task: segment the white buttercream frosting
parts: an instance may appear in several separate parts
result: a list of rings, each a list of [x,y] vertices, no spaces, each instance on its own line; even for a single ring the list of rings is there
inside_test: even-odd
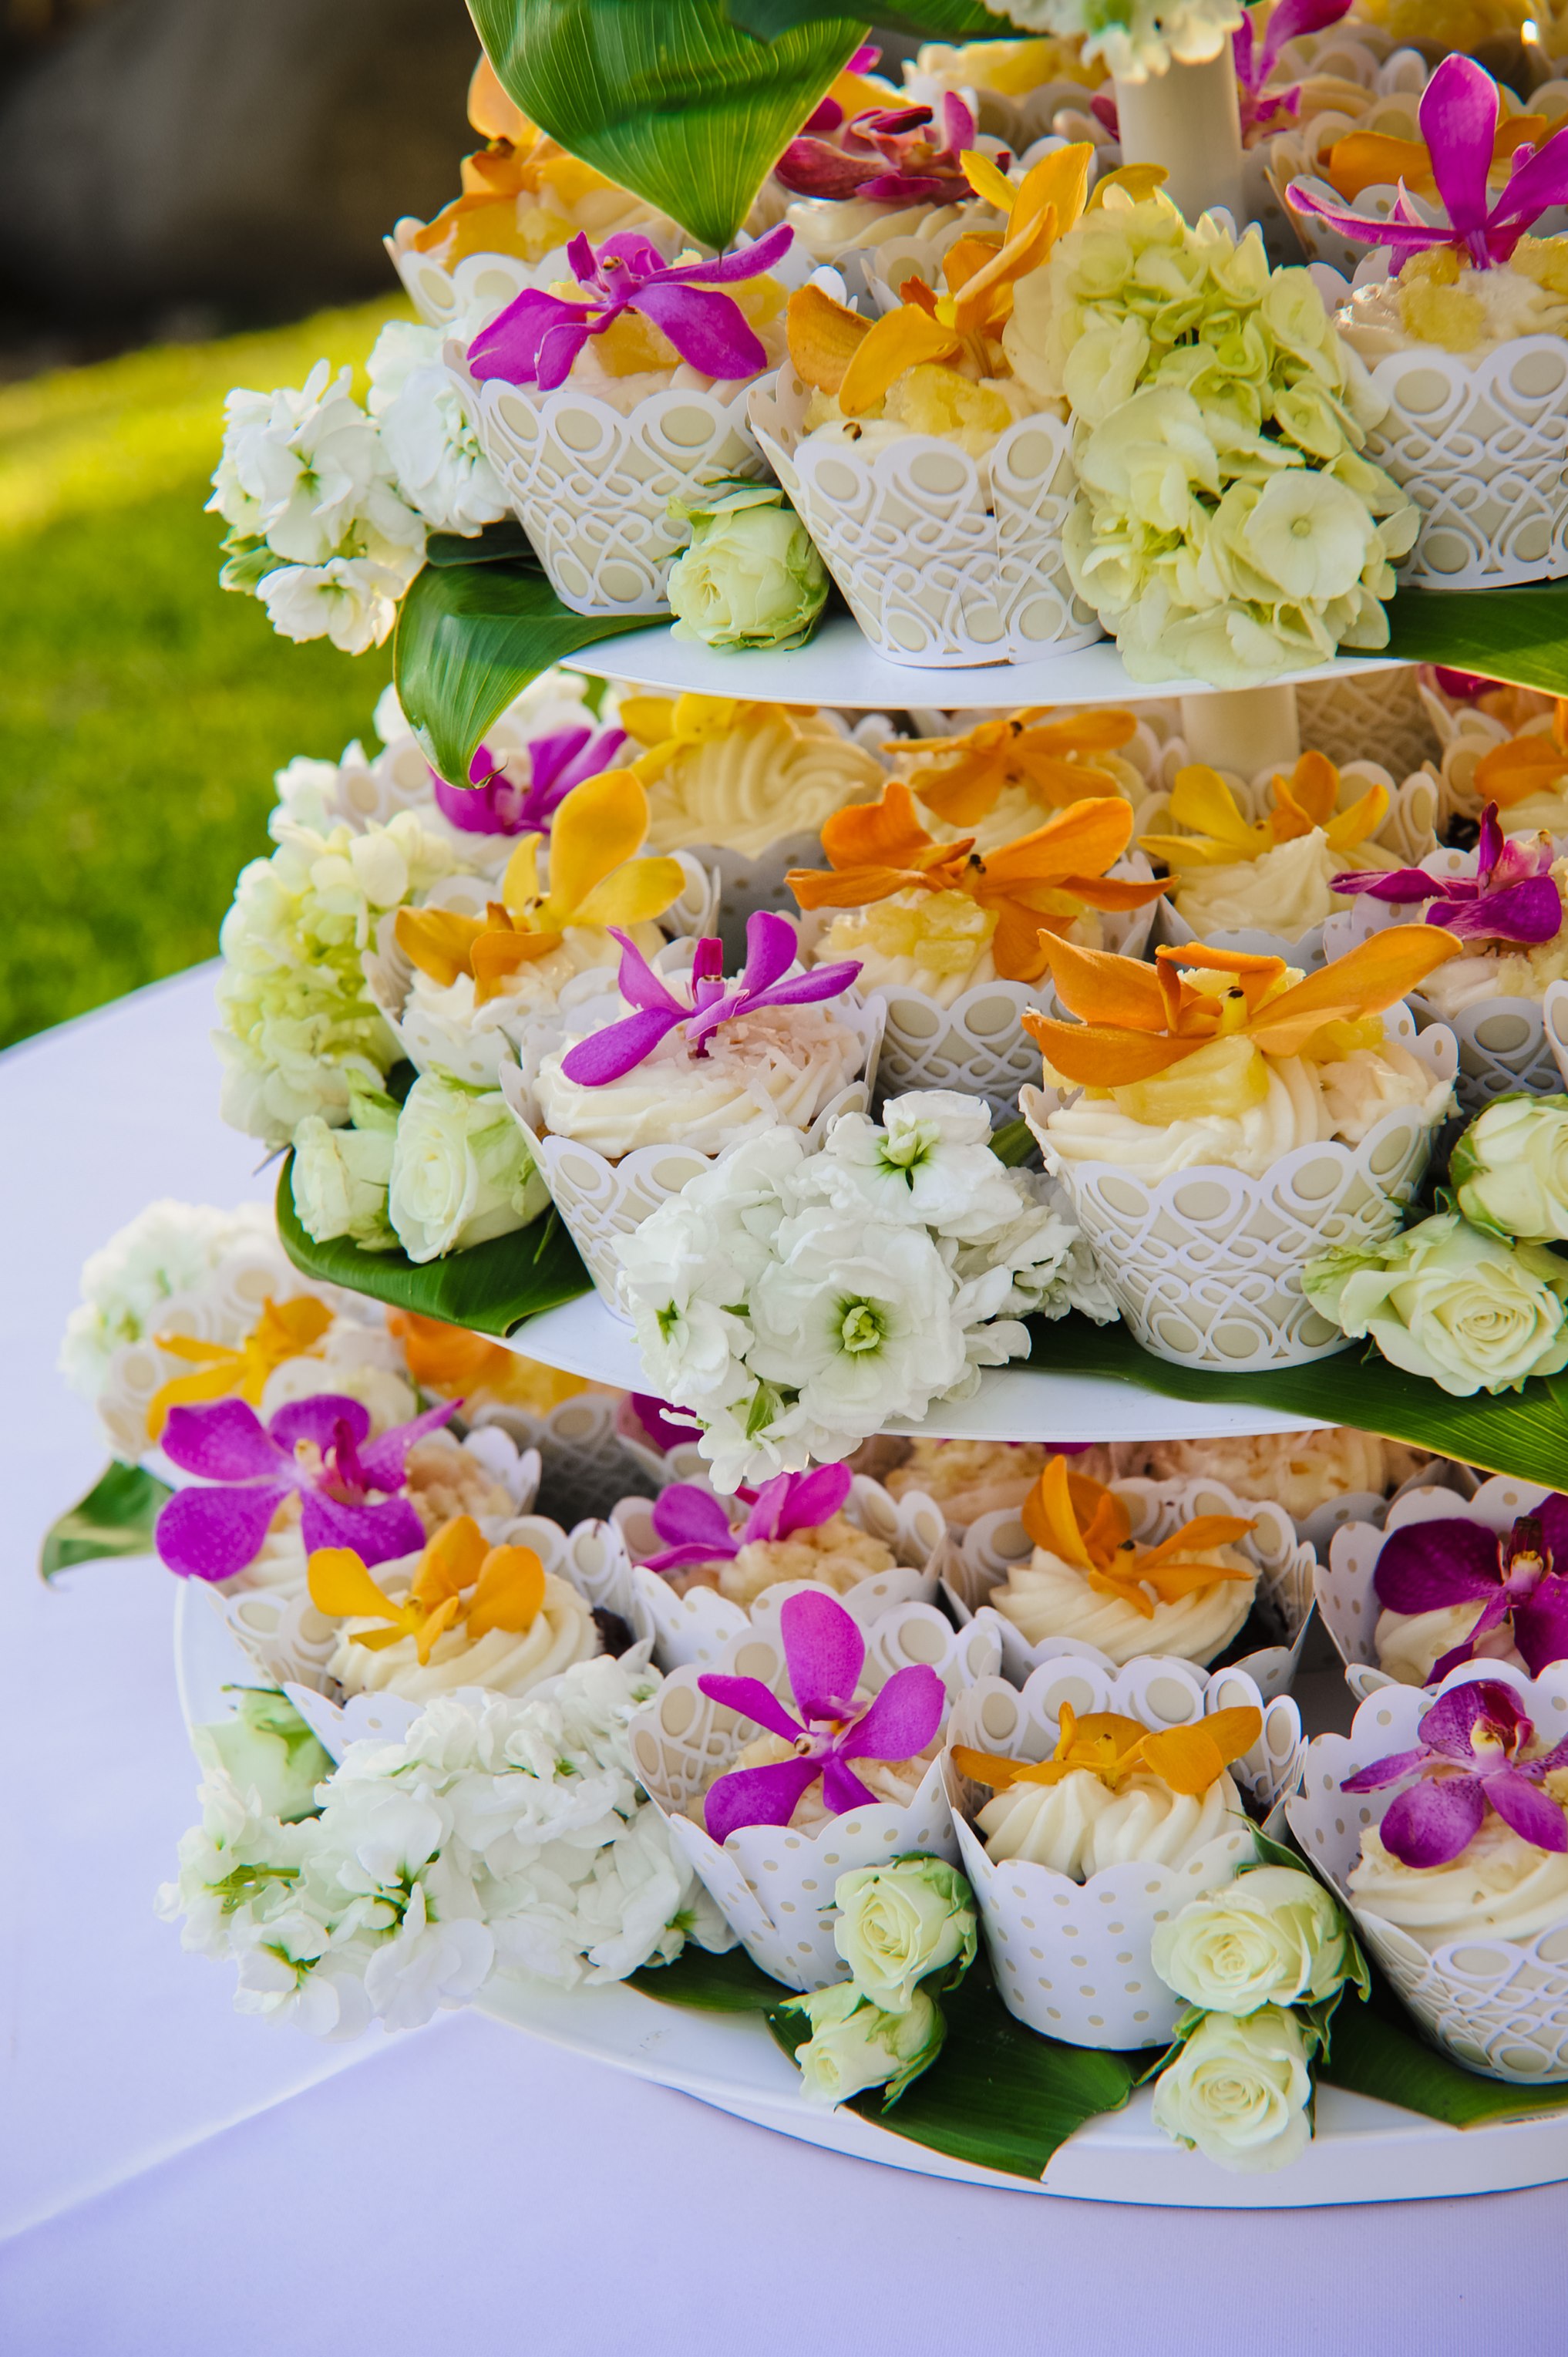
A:
[[[1080,1881],[1107,1867],[1133,1863],[1179,1868],[1203,1848],[1247,1821],[1237,1788],[1225,1771],[1198,1796],[1178,1794],[1155,1774],[1134,1770],[1114,1792],[1091,1770],[1073,1770],[1055,1783],[1018,1782],[999,1792],[978,1811],[976,1823],[993,1863],[1025,1859]]]
[[[1548,1852],[1527,1842],[1490,1811],[1460,1857],[1445,1866],[1412,1868],[1390,1855],[1376,1826],[1363,1831],[1359,1861],[1347,1878],[1358,1908],[1402,1929],[1428,1950],[1486,1933],[1525,1943],[1568,1921],[1568,1854]]]
[[[478,1686],[518,1699],[544,1680],[599,1652],[598,1633],[586,1600],[563,1578],[546,1573],[543,1602],[530,1627],[520,1633],[493,1628],[471,1641],[461,1620],[436,1638],[426,1664],[421,1665],[413,1636],[403,1637],[391,1646],[375,1649],[352,1641],[358,1633],[385,1630],[386,1623],[363,1618],[345,1620],[328,1668],[347,1694],[383,1690],[420,1703],[461,1687]],[[406,1592],[407,1580],[393,1583],[393,1566],[382,1566],[375,1577],[394,1601]],[[417,1558],[403,1566],[412,1579]]]
[[[1379,1666],[1400,1683],[1416,1686],[1427,1684],[1435,1663],[1466,1641],[1482,1613],[1482,1601],[1471,1601],[1408,1616],[1385,1609],[1380,1616],[1373,1635]],[[1477,1657],[1504,1662],[1523,1670],[1529,1668],[1514,1645],[1507,1626],[1487,1632],[1476,1649]]]
[[[875,797],[886,774],[875,757],[810,712],[751,719],[710,738],[682,746],[649,783],[650,826],[646,847],[652,854],[671,853],[694,845],[711,845],[755,857],[784,837],[812,833],[844,804]]]
[[[1273,1501],[1296,1522],[1305,1521],[1317,1507],[1336,1498],[1359,1493],[1389,1495],[1427,1460],[1425,1454],[1348,1426],[1320,1431],[1209,1440],[1164,1440],[1147,1445],[1146,1469],[1151,1478],[1164,1481],[1206,1479],[1222,1485],[1239,1498],[1251,1501]]]
[[[841,1594],[863,1579],[895,1567],[896,1558],[885,1544],[857,1528],[841,1512],[817,1527],[797,1532],[788,1538],[747,1541],[733,1558],[720,1559],[666,1575],[680,1593],[698,1585],[713,1587],[728,1600],[749,1608],[766,1588],[784,1581],[812,1581]]]
[[[1369,367],[1390,356],[1435,343],[1474,364],[1515,338],[1545,333],[1568,334],[1568,304],[1533,277],[1508,264],[1460,268],[1452,284],[1431,285],[1418,265],[1398,278],[1373,282],[1358,288],[1335,315],[1335,323],[1349,346]],[[1541,242],[1561,248],[1562,240]]]
[[[1240,861],[1219,866],[1183,869],[1172,904],[1200,940],[1219,931],[1263,930],[1288,942],[1296,941],[1349,901],[1331,889],[1332,877],[1349,868],[1388,868],[1397,864],[1394,856],[1370,844],[1358,845],[1352,854],[1335,851],[1319,827],[1251,861]]]
[[[1212,1561],[1245,1573],[1245,1577],[1219,1580],[1168,1603],[1155,1600],[1151,1617],[1145,1617],[1123,1598],[1094,1590],[1084,1573],[1038,1545],[1028,1563],[1015,1565],[986,1600],[1015,1627],[1027,1644],[1036,1645],[1051,1638],[1069,1638],[1092,1646],[1118,1666],[1144,1655],[1176,1656],[1205,1666],[1222,1652],[1247,1620],[1258,1578],[1257,1569],[1231,1546],[1218,1546],[1197,1556],[1167,1558],[1171,1562]]]

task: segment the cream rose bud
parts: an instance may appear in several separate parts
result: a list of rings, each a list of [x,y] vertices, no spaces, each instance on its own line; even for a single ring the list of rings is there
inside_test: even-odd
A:
[[[366,1251],[394,1249],[398,1241],[387,1218],[388,1189],[393,1164],[398,1109],[392,1098],[349,1089],[351,1128],[332,1128],[317,1114],[306,1118],[295,1131],[290,1190],[302,1228],[318,1243],[346,1235]]]
[[[671,569],[668,590],[671,609],[677,618],[676,636],[726,648],[787,647],[801,643],[811,633],[826,602],[829,576],[802,522],[773,486],[739,482],[715,486],[697,502],[671,501],[672,514],[691,521],[692,543]]]
[[[1509,1092],[1497,1099],[1471,1123],[1453,1150],[1450,1177],[1459,1211],[1477,1226],[1511,1238],[1538,1243],[1568,1239],[1568,1094],[1532,1097],[1523,1092]]]
[[[915,2001],[918,1983],[960,1960],[966,1968],[976,1952],[976,1922],[971,1889],[964,1877],[947,1864],[930,1857],[911,1857],[888,1866],[854,1870],[839,1878],[834,1894],[839,1914],[834,1929],[834,1946],[850,1969],[853,1985],[861,1996],[886,2013],[905,2014]]]
[[[524,1138],[499,1091],[479,1091],[426,1074],[416,1081],[403,1107],[397,1125],[388,1200],[390,1222],[411,1261],[424,1263],[525,1226],[545,1209],[549,1198]]]
[[[1311,1875],[1290,1868],[1264,1867],[1242,1874],[1222,1890],[1190,1902],[1153,1932],[1152,1953],[1154,1966],[1166,1985],[1196,2007],[1236,2016],[1249,2015],[1262,2007],[1316,2003],[1333,1994],[1352,1973],[1351,1943],[1334,1899]]]
[[[1311,2136],[1307,2107],[1311,2097],[1308,2036],[1294,2014],[1270,2005],[1240,2019],[1222,2013],[1208,2013],[1155,2083],[1153,2109],[1154,2121],[1174,2141],[1195,2147],[1220,2166],[1240,2172],[1263,2172],[1284,2167],[1300,2156]]]
[[[289,1824],[317,1813],[315,1788],[332,1775],[336,1765],[304,1719],[282,1694],[267,1690],[241,1688],[233,1716],[193,1729],[193,1742],[202,1766],[224,1771],[241,1794],[252,1797],[263,1814]]]
[[[935,2060],[945,2038],[945,2022],[938,2006],[917,1989],[906,2011],[887,2013],[864,2000],[853,1984],[837,1984],[792,2002],[787,2009],[802,2013],[812,2027],[811,2040],[795,2053],[805,2094],[813,2102],[835,2106],[873,2087],[886,2087],[890,2101]]]
[[[1301,1280],[1309,1298],[1354,1339],[1369,1335],[1389,1361],[1434,1383],[1453,1397],[1519,1389],[1529,1377],[1556,1373],[1568,1364],[1568,1339],[1563,1303],[1568,1291],[1568,1263],[1541,1245],[1507,1243],[1475,1228],[1456,1213],[1436,1214],[1371,1251],[1336,1251],[1309,1265]]]

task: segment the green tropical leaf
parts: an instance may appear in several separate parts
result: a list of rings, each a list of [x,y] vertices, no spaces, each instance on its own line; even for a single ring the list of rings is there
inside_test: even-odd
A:
[[[309,1277],[346,1287],[392,1306],[502,1339],[526,1319],[587,1291],[590,1281],[573,1243],[553,1209],[527,1227],[429,1263],[414,1265],[401,1250],[368,1253],[346,1237],[318,1244],[300,1225],[291,1193],[292,1154],[284,1157],[274,1209],[279,1237],[292,1263]]]
[[[689,1943],[672,1964],[643,1966],[629,1975],[628,1985],[660,2001],[703,2011],[768,2013],[779,2006],[782,1994],[780,1984],[760,1971],[740,1944],[719,1955]]]
[[[153,1532],[158,1511],[174,1491],[139,1466],[114,1459],[85,1496],[50,1526],[40,1548],[39,1571],[46,1582],[71,1565],[102,1558],[143,1556],[153,1553]]]
[[[399,619],[394,647],[394,677],[399,702],[426,757],[444,778],[466,782],[472,757],[489,726],[538,673],[595,643],[662,617],[580,616],[563,605],[532,557],[426,564],[406,595]]]
[[[1390,656],[1405,662],[1436,663],[1557,694],[1568,694],[1568,582],[1477,590],[1401,588],[1390,607]]]
[[[838,9],[822,0],[727,0],[730,21],[758,38],[770,41],[787,30],[838,14],[854,15],[869,26],[926,40],[960,42],[1006,38],[1021,31],[1004,14],[994,13],[973,0],[916,0],[908,7],[878,5],[872,0]]]
[[[811,17],[765,42],[736,28],[720,0],[470,0],[470,12],[499,80],[521,109],[568,150],[669,214],[701,242],[721,249],[733,239],[769,169],[864,38],[865,20],[852,13]]]
[[[1467,2070],[1421,2041],[1382,1983],[1369,2004],[1343,2003],[1335,2017],[1332,2050],[1317,2065],[1317,2076],[1328,2083],[1388,2103],[1462,2129],[1508,2122],[1568,2110],[1568,2085],[1524,2086],[1487,2078]]]

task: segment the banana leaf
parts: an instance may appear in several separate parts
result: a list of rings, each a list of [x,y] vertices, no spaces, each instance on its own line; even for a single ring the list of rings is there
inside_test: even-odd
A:
[[[432,1262],[414,1265],[401,1250],[368,1253],[346,1237],[317,1243],[300,1226],[291,1193],[292,1154],[284,1158],[274,1208],[279,1238],[292,1263],[307,1276],[350,1289],[392,1306],[502,1339],[526,1319],[588,1290],[590,1281],[570,1238],[553,1209],[527,1227]]]
[[[485,552],[467,563],[456,563],[446,549],[415,577],[399,614],[394,647],[394,677],[399,702],[427,759],[446,780],[466,783],[472,758],[489,726],[538,673],[605,638],[615,637],[660,617],[580,616],[561,603],[532,554],[493,556]]]
[[[1401,588],[1390,606],[1390,655],[1407,662],[1436,663],[1556,694],[1568,694],[1568,582],[1477,590]]]
[[[1568,2084],[1532,2086],[1502,2082],[1473,2072],[1420,2040],[1387,1985],[1379,1978],[1370,2004],[1344,2003],[1336,2013],[1331,2050],[1317,2067],[1317,2075],[1328,2083],[1399,2106],[1460,2129],[1502,2124],[1568,2109]]]
[[[174,1491],[142,1467],[115,1459],[86,1494],[50,1526],[40,1547],[39,1574],[46,1582],[70,1566],[91,1560],[147,1555],[153,1553],[153,1533],[158,1511]]]
[[[854,15],[882,30],[932,41],[959,42],[1005,38],[1021,32],[1004,14],[995,13],[972,0],[917,0],[908,7],[879,5],[873,0],[838,9],[819,0],[727,0],[730,21],[758,38],[770,41],[785,31],[837,14]]]
[[[772,165],[864,38],[865,20],[852,13],[813,16],[763,42],[736,28],[721,0],[469,0],[470,13],[498,78],[519,106],[565,148],[665,212],[704,245],[722,249],[734,238]]]

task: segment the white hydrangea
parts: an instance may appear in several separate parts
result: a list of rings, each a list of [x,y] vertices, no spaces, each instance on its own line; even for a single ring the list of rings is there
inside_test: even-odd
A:
[[[370,414],[376,424],[402,497],[431,528],[471,536],[509,512],[510,504],[499,479],[479,447],[452,377],[442,359],[442,346],[451,329],[392,320],[381,329],[368,361]]]
[[[1164,75],[1173,64],[1203,64],[1216,58],[1241,20],[1240,0],[1018,0],[1008,11],[1012,22],[1021,29],[1081,38],[1084,61],[1102,60],[1108,71],[1120,80],[1136,81]]]
[[[402,1743],[356,1743],[317,1793],[321,1813],[287,1827],[263,1815],[223,1776],[210,1772],[202,1788],[202,1822],[181,1841],[179,1878],[158,1894],[159,1913],[185,1920],[185,1945],[239,1964],[238,2006],[328,2036],[349,2036],[374,2018],[392,2029],[420,2026],[439,2009],[467,2004],[498,1969],[528,1973],[566,1986],[618,1980],[652,1960],[673,1961],[688,1937],[722,1950],[734,1937],[671,1846],[662,1820],[638,1786],[627,1732],[632,1716],[660,1683],[639,1654],[580,1663],[522,1701],[480,1694],[441,1697],[414,1721]]]
[[[256,1202],[228,1211],[162,1199],[149,1205],[85,1261],[81,1278],[81,1301],[68,1318],[59,1364],[70,1385],[85,1398],[95,1399],[103,1388],[114,1351],[141,1340],[158,1327],[162,1306],[172,1297],[196,1290],[236,1247],[272,1244],[274,1234],[270,1209]]]

